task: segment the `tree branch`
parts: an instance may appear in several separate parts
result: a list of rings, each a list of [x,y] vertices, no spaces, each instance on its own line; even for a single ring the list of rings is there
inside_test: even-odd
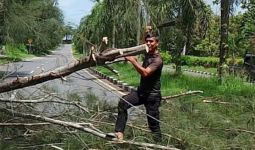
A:
[[[102,133],[89,128],[83,127],[82,125],[75,123],[71,122],[67,122],[50,118],[48,117],[37,115],[21,113],[13,111],[8,109],[2,108],[0,108],[0,112],[3,112],[9,115],[11,115],[28,119],[36,120],[40,121],[47,122],[58,125],[66,127],[74,128],[75,129],[89,133],[104,139],[107,139],[105,134]]]
[[[170,150],[181,150],[173,147],[169,147],[155,144],[147,143],[138,142],[130,141],[113,141],[110,143],[121,144],[127,144],[139,146],[151,148],[157,149]]]
[[[13,111],[8,109],[2,108],[0,108],[0,112],[4,112],[6,114],[10,115],[24,118],[29,119],[41,121],[66,127],[68,127],[72,128],[92,134],[98,137],[102,138],[106,140],[115,141],[114,143],[125,144],[125,143],[128,144],[139,146],[155,148],[159,149],[172,150],[180,150],[175,148],[159,145],[148,143],[144,143],[129,141],[122,141],[120,142],[114,138],[110,138],[103,133],[103,132],[89,128],[84,127],[78,123],[71,122],[67,122],[50,118],[44,116],[29,114],[21,113]],[[90,126],[91,126],[91,124],[87,124]]]
[[[208,103],[221,104],[229,105],[234,104],[229,102],[215,101],[207,100],[203,100],[204,103]]]
[[[200,94],[204,92],[202,91],[189,91],[187,92],[175,95],[162,97],[162,100],[166,100],[176,98],[183,96],[195,94]]]
[[[63,77],[68,75],[79,70],[87,68],[98,65],[104,65],[106,61],[111,61],[117,59],[115,58],[120,58],[129,55],[136,55],[145,53],[147,48],[146,44],[138,46],[129,48],[111,50],[105,53],[99,55],[99,54],[95,56],[96,61],[92,61],[91,57],[86,57],[82,59],[74,61],[65,66],[63,66],[52,71],[50,71],[40,74],[28,77],[18,78],[15,80],[5,82],[0,84],[0,93],[22,88],[38,84],[47,81]]]
[[[0,123],[0,127],[26,127],[31,126],[29,127],[34,126],[41,126],[50,125],[50,123]]]
[[[163,28],[173,26],[177,25],[176,24],[176,20],[172,21],[169,21],[161,24],[156,27],[158,28]]]
[[[86,108],[82,106],[81,105],[79,102],[71,102],[56,100],[44,100],[44,98],[41,98],[37,100],[13,100],[0,98],[0,104],[1,102],[8,103],[57,103],[62,104],[71,105],[75,106],[79,108],[85,112],[89,113],[89,110]]]

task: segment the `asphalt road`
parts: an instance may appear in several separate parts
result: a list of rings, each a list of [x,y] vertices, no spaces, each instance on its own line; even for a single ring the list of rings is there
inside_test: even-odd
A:
[[[119,90],[118,88],[106,81],[99,79],[92,74],[86,69],[76,72],[66,77],[66,81],[62,81],[61,79],[57,79],[49,81],[33,86],[20,89],[13,91],[0,94],[0,97],[9,97],[13,96],[25,98],[29,99],[38,97],[42,97],[45,95],[45,91],[52,93],[60,97],[62,97],[71,101],[73,97],[70,95],[77,95],[85,100],[92,95],[97,97],[100,101],[104,101],[110,104],[117,105],[118,100],[124,93]],[[17,76],[22,77],[26,76],[30,76],[54,69],[61,66],[65,65],[74,60],[74,59],[71,53],[71,44],[65,44],[56,49],[52,54],[44,57],[38,57],[20,62],[9,64],[4,65],[0,66],[0,72],[5,73],[6,78],[1,82],[17,78]],[[52,113],[52,112],[65,111],[60,107],[51,107],[51,104],[50,104],[36,108],[42,111]]]

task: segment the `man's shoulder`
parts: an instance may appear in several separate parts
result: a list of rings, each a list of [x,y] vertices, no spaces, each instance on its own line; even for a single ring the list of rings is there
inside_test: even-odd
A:
[[[162,63],[163,63],[163,60],[160,53],[156,53],[154,58],[158,61]]]

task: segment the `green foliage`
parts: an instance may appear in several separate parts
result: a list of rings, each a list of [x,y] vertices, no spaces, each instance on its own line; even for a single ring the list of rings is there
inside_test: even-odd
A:
[[[73,56],[77,59],[81,58],[83,55],[80,51],[79,53],[79,51],[75,45],[73,43],[72,48],[72,52]]]
[[[200,57],[185,55],[186,56],[182,56],[182,65],[193,66],[202,66],[210,68],[217,68],[219,62],[219,58],[215,57]],[[226,62],[227,62],[227,65],[236,65],[240,66],[243,65],[243,59],[236,59],[228,58]]]
[[[206,39],[201,40],[201,43],[197,44],[192,53],[197,56],[216,56],[218,52],[218,45],[215,43],[211,41],[210,41],[208,37],[204,38]]]
[[[60,10],[57,6],[55,0],[48,0],[40,1],[42,0],[26,1],[16,1],[12,0],[8,1],[3,1],[4,9],[2,13],[4,14],[0,21],[4,24],[1,24],[0,29],[0,43],[5,43],[28,44],[28,39],[32,39],[33,53],[47,53],[48,50],[53,48],[58,45],[61,41],[63,36],[62,32],[63,28],[63,18],[62,14]],[[1,11],[0,14],[1,17]]]
[[[74,37],[74,42],[77,49],[81,52],[89,53],[88,51],[92,45],[89,43],[98,44],[101,42],[102,37],[107,36],[109,40],[109,47],[128,47],[136,45],[136,38],[137,16],[137,12],[138,4],[136,1],[126,0],[113,1],[109,0],[104,0],[106,1],[101,1],[96,4],[93,9],[90,15],[84,17],[81,21],[81,23]]]
[[[161,56],[163,60],[164,65],[165,64],[167,64],[171,63],[172,59],[172,57],[169,53],[168,51],[162,51],[164,52],[160,52]]]
[[[217,67],[219,60],[218,58],[214,57],[201,57],[191,56],[185,55],[187,56],[182,56],[182,64],[184,65],[193,66],[197,66],[212,67]]]
[[[6,63],[10,61],[20,61],[25,58],[32,57],[32,55],[29,55],[27,50],[25,46],[26,45],[20,44],[8,44],[5,46],[5,50],[4,53],[5,57],[1,59],[0,64]]]

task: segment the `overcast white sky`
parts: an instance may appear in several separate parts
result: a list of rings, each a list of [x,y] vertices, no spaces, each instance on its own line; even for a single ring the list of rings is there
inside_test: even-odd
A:
[[[69,22],[73,24],[78,26],[80,22],[80,19],[85,16],[89,14],[90,14],[91,11],[95,3],[94,3],[90,0],[58,0],[60,9],[63,11],[65,19],[65,23],[69,23]],[[213,5],[212,2],[214,0],[205,0],[206,3],[210,5],[211,5],[212,9],[213,9],[214,13],[219,14],[220,14],[220,11],[219,6]],[[240,9],[239,7],[236,11],[236,12],[240,11]]]
[[[69,22],[75,25],[79,25],[80,21],[81,18],[89,14],[90,13],[92,8],[93,8],[94,4],[91,0],[58,0],[60,9],[62,10],[65,18],[65,23],[69,23]]]

